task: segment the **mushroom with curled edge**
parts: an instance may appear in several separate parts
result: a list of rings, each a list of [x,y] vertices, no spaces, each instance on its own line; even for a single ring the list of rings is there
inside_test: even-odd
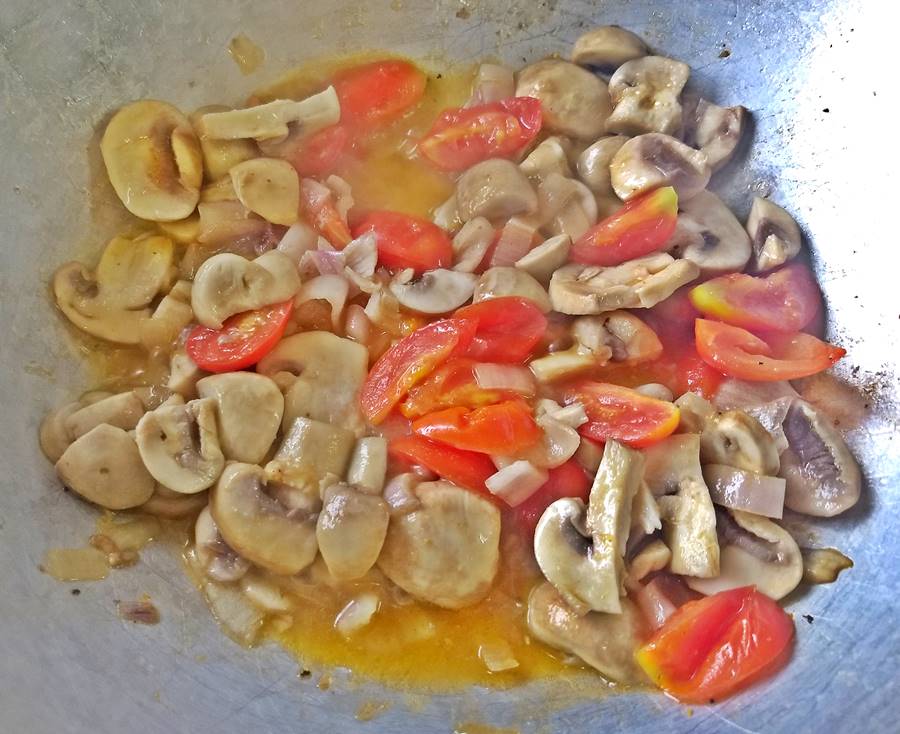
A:
[[[573,47],[571,59],[573,63],[605,69],[614,69],[629,61],[645,56],[648,52],[647,46],[639,36],[617,25],[607,25],[592,29],[579,36]]]
[[[705,190],[699,192],[688,200],[679,202],[679,213],[675,229],[666,246],[669,253],[695,263],[703,275],[712,275],[743,270],[750,259],[752,252],[751,241],[745,230],[726,204],[714,193]]]
[[[704,422],[700,436],[700,453],[703,463],[722,464],[762,475],[774,476],[778,473],[780,462],[775,440],[757,420],[739,409],[715,413]]]
[[[142,459],[148,470],[159,483],[172,490],[186,494],[196,494],[215,484],[226,463],[219,444],[215,401],[211,399],[191,400],[186,405],[164,405],[144,415],[136,426],[136,441]]]
[[[290,227],[299,220],[300,180],[296,170],[289,162],[275,158],[257,158],[237,164],[229,171],[237,199],[248,209],[271,223]]]
[[[194,550],[196,559],[206,575],[212,580],[224,583],[234,582],[242,578],[250,568],[250,562],[241,556],[224,541],[207,505],[198,515],[194,529]]]
[[[406,269],[396,275],[390,284],[390,291],[396,297],[400,304],[413,311],[431,315],[447,313],[460,307],[472,297],[478,277],[471,273],[445,269],[428,270],[419,277],[414,279],[414,270]]]
[[[107,397],[80,408],[69,415],[64,421],[65,432],[74,440],[85,434],[100,424],[108,424],[128,431],[134,429],[145,411],[143,404],[136,394],[132,390]]]
[[[300,292],[301,282],[296,266],[288,256],[276,250],[270,250],[251,261],[239,255],[225,252],[215,255],[204,262],[195,274],[191,297],[191,306],[199,323],[213,329],[220,329],[224,320],[233,315],[288,300]]]
[[[524,67],[517,75],[516,96],[535,97],[541,101],[544,129],[549,132],[583,140],[594,140],[602,134],[611,111],[611,107],[606,83],[593,74],[572,63],[556,59],[546,59]]]
[[[257,372],[276,379],[285,391],[285,406],[282,428],[288,431],[298,417],[324,422],[349,431],[358,436],[363,435],[364,423],[359,405],[358,393],[368,374],[369,353],[365,346],[325,331],[312,331],[299,333],[283,339],[257,364]]]
[[[789,533],[773,521],[758,515],[737,511],[718,510],[717,515],[717,526],[721,552],[720,572],[718,576],[711,578],[686,578],[687,584],[693,589],[707,595],[711,595],[725,590],[754,585],[758,590],[776,600],[783,598],[797,587],[803,577],[803,562],[798,544]]]
[[[588,507],[579,498],[566,498],[555,501],[544,511],[535,530],[534,543],[535,558],[545,577],[560,593],[569,605],[578,612],[597,611],[617,614],[622,611],[621,598],[624,594],[624,557],[631,521],[631,509],[634,496],[640,488],[644,460],[640,453],[610,440],[605,446],[603,458],[591,489]]]
[[[799,254],[802,244],[802,236],[798,225],[791,215],[779,205],[761,197],[755,197],[746,224],[746,230],[752,242],[753,254],[753,267],[758,272],[764,272],[775,268],[794,258]]]
[[[859,466],[839,432],[828,419],[807,402],[797,399],[788,411],[782,426],[789,446],[782,454],[780,476],[786,480],[785,506],[797,512],[820,517],[831,517],[846,511],[856,504],[860,496],[862,477]]]
[[[528,598],[527,626],[532,635],[549,646],[576,656],[595,669],[611,681],[624,684],[637,684],[646,682],[646,678],[634,659],[634,653],[646,633],[640,612],[628,598],[622,600],[620,614],[594,612],[580,613],[572,608],[550,583],[542,583],[532,590]]]
[[[673,186],[680,202],[687,201],[705,189],[711,174],[705,153],[693,149],[671,136],[659,133],[648,133],[630,139],[624,143],[614,155],[610,163],[610,179],[613,190],[621,200],[627,201],[659,187]]]
[[[464,222],[480,216],[490,220],[504,220],[516,214],[532,214],[538,211],[538,198],[535,190],[523,172],[511,161],[503,159],[489,159],[473,166],[464,172],[456,182],[456,201],[459,218]]]
[[[515,267],[529,274],[543,286],[548,284],[554,272],[567,263],[572,240],[567,234],[561,234],[549,238],[532,249],[525,255],[515,262]]]
[[[115,113],[107,125],[100,143],[100,148],[109,179],[116,193],[128,211],[140,218],[155,221],[175,221],[187,218],[197,206],[203,175],[203,160],[199,142],[187,117],[170,104],[154,100],[140,100],[123,107]]]
[[[611,181],[610,165],[614,156],[629,138],[623,135],[609,135],[601,138],[589,146],[579,155],[576,165],[577,174],[581,181],[594,193],[599,196],[608,197],[615,196]]]
[[[732,156],[740,141],[747,111],[743,106],[738,106],[723,108],[701,98],[696,101],[695,106],[684,115],[684,132],[683,136],[685,143],[700,150],[706,154],[709,165],[714,172],[723,166]]]
[[[198,381],[197,391],[200,398],[212,398],[217,407],[219,443],[226,459],[247,463],[260,463],[267,455],[280,427],[284,410],[284,398],[274,381],[264,375],[240,371],[208,376]]]
[[[271,484],[297,488],[301,493],[301,500],[306,503],[302,493],[315,491],[317,500],[319,482],[329,476],[342,478],[346,472],[355,442],[354,434],[348,430],[323,422],[309,419],[301,416],[294,419],[275,455],[265,466],[266,479]]]
[[[624,308],[649,308],[666,299],[680,287],[694,280],[699,275],[699,268],[688,260],[676,260],[663,252],[652,255],[609,267],[575,264],[564,266],[556,271],[550,280],[549,293],[554,310],[568,314],[597,314]]]
[[[669,58],[657,56],[644,56],[623,63],[612,75],[609,82],[609,92],[614,107],[606,123],[606,131],[631,136],[637,136],[648,133],[660,133],[666,135],[678,135],[682,126],[682,108],[679,98],[690,74],[690,69],[687,64]]]
[[[473,293],[473,303],[509,296],[516,296],[530,300],[544,313],[550,312],[552,306],[547,292],[539,282],[525,271],[513,267],[499,266],[488,269],[479,277]]]
[[[354,580],[362,577],[374,566],[383,546],[390,518],[386,502],[379,496],[367,494],[347,485],[339,483],[326,488],[323,494],[323,506],[318,516],[316,527],[316,537],[320,553],[332,576],[340,580]]]
[[[420,483],[413,491],[419,504],[406,514],[397,514],[392,517],[382,551],[378,559],[378,567],[395,584],[414,597],[448,609],[457,609],[476,603],[486,596],[496,575],[499,563],[500,511],[489,500],[444,481]]]
[[[318,550],[316,538],[316,520],[314,515],[290,510],[268,493],[263,470],[257,465],[231,463],[226,467],[210,495],[210,512],[225,542],[238,553],[253,563],[276,574],[293,575],[304,569],[314,560]]]
[[[227,140],[211,138],[206,132],[202,120],[204,115],[208,113],[228,112],[231,108],[221,105],[208,105],[198,109],[189,116],[190,121],[198,137],[203,159],[203,165],[204,177],[207,182],[214,182],[228,176],[230,170],[236,165],[259,156],[261,151],[252,139],[237,139]]]

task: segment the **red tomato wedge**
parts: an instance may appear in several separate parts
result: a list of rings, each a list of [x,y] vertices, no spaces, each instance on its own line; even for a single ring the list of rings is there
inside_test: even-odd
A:
[[[445,231],[433,223],[425,219],[392,211],[376,211],[368,213],[354,228],[352,236],[357,237],[367,232],[374,232],[377,243],[379,264],[393,270],[412,268],[419,274],[431,269],[451,267],[453,260],[453,252],[451,240]]]
[[[665,187],[657,189],[629,202],[620,210],[592,227],[574,243],[570,255],[571,260],[579,263],[606,266],[617,265],[662,249],[674,231],[677,222],[678,202],[674,187]]]
[[[235,315],[225,321],[221,329],[213,329],[200,325],[194,326],[188,334],[185,345],[188,356],[203,370],[216,373],[240,370],[254,365],[268,353],[277,344],[284,332],[293,310],[293,299],[282,303]]]
[[[820,297],[817,285],[809,269],[801,263],[795,263],[766,276],[756,276],[735,273],[715,278],[693,288],[689,296],[694,307],[704,315],[737,326],[752,330],[768,330],[782,332],[797,332],[808,326],[820,309]]]
[[[539,520],[544,511],[550,504],[558,499],[569,497],[577,497],[587,502],[591,485],[591,481],[581,466],[575,460],[571,459],[560,466],[549,470],[549,475],[546,483],[527,499],[516,507],[513,512],[520,523],[522,528],[532,535]]]
[[[540,130],[542,122],[541,104],[538,99],[531,97],[514,97],[496,102],[469,107],[445,110],[418,144],[418,152],[437,168],[447,171],[461,171],[490,158],[512,158],[534,139]]]
[[[307,221],[333,246],[338,249],[343,249],[352,239],[349,228],[340,215],[335,206],[332,193],[330,189],[317,181],[308,178],[300,181],[300,209]]]
[[[565,391],[565,403],[581,402],[590,420],[578,429],[583,436],[599,442],[614,439],[632,447],[644,447],[660,441],[674,432],[679,422],[679,409],[672,403],[645,396],[631,389],[612,384],[593,382],[584,382]]]
[[[467,355],[481,361],[514,363],[523,362],[529,357],[546,332],[548,320],[532,300],[516,296],[508,296],[489,300],[463,307],[455,312],[455,317],[478,320],[478,328]]]
[[[794,634],[793,621],[776,603],[753,587],[742,587],[686,603],[677,610],[636,654],[636,660],[652,680],[665,691],[682,702],[700,704],[713,703],[737,692],[763,677],[773,673],[787,660]]]
[[[791,335],[771,335],[766,342],[742,328],[704,319],[697,319],[695,326],[696,348],[703,360],[723,374],[741,379],[766,382],[770,381],[791,380],[816,374],[829,368],[846,354],[846,350],[832,345],[808,334],[798,333]]]
[[[427,415],[414,421],[411,427],[416,434],[460,449],[488,454],[514,455],[535,445],[541,439],[542,431],[537,425],[529,407],[522,400],[511,400],[505,402],[474,409],[459,407],[450,408]]]
[[[300,140],[296,148],[284,157],[293,165],[301,177],[315,177],[326,176],[334,171],[351,146],[350,132],[346,126],[337,124],[322,129]]]
[[[410,390],[406,399],[400,406],[400,412],[408,418],[415,418],[447,408],[456,407],[478,408],[514,398],[515,392],[481,388],[476,379],[474,370],[478,362],[468,358],[457,358],[449,361],[440,366],[424,381]]]
[[[454,448],[417,435],[410,435],[395,439],[389,443],[389,452],[392,457],[402,459],[424,467],[437,474],[442,478],[459,486],[487,496],[496,501],[493,495],[486,489],[485,482],[497,470],[491,459],[483,454]]]
[[[361,390],[360,397],[361,408],[367,419],[374,425],[381,423],[395,406],[413,386],[420,382],[455,352],[467,350],[477,326],[475,321],[460,319],[446,319],[431,323],[415,331],[388,349],[373,366]]]
[[[364,64],[340,72],[335,76],[333,83],[340,101],[341,121],[364,130],[372,126],[387,123],[399,118],[420,102],[423,96],[427,79],[423,71],[408,61],[397,59],[387,59]]]

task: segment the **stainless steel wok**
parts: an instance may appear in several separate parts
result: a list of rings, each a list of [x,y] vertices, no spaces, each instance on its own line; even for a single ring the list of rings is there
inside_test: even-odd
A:
[[[900,603],[900,564],[898,396],[900,392],[900,264],[898,230],[895,47],[893,5],[872,0],[692,0],[658,1],[492,0],[250,1],[3,0],[0,4],[0,232],[0,304],[2,308],[0,473],[0,732],[274,732],[375,731],[446,732],[467,721],[519,727],[522,731],[893,732],[900,726]],[[449,60],[495,55],[517,64],[568,49],[584,27],[612,21],[628,27],[694,68],[690,84],[720,103],[743,103],[754,112],[753,146],[713,181],[743,217],[754,192],[768,193],[794,213],[805,229],[830,308],[830,335],[850,350],[838,376],[863,391],[868,417],[849,437],[869,480],[861,505],[840,519],[817,523],[817,544],[839,546],[856,561],[836,584],[791,597],[799,638],[793,662],[778,677],[722,705],[689,711],[658,695],[621,695],[587,702],[549,684],[502,692],[481,690],[415,699],[337,673],[328,693],[298,676],[298,662],[273,646],[247,652],[224,638],[169,551],[152,549],[140,565],[97,584],[78,584],[80,595],[37,571],[45,548],[83,544],[92,524],[92,511],[62,492],[36,444],[37,423],[48,408],[86,386],[75,351],[48,299],[46,283],[55,266],[76,254],[93,253],[111,232],[119,202],[87,193],[99,171],[95,132],[110,109],[139,97],[163,98],[187,109],[216,100],[240,100],[249,90],[310,55],[377,47]],[[239,31],[266,47],[268,62],[255,76],[243,77],[224,49]],[[144,628],[117,620],[113,599],[136,599],[148,592],[162,611],[162,624]],[[361,723],[354,716],[364,701],[389,702],[391,706],[373,722]]]

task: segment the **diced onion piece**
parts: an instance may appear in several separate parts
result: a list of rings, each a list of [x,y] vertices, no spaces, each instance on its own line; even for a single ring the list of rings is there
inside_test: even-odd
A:
[[[517,668],[519,664],[518,660],[514,657],[511,646],[505,641],[498,641],[480,645],[478,651],[479,657],[489,671],[493,673],[500,672]]]
[[[287,255],[299,266],[301,259],[305,253],[316,249],[317,243],[319,236],[312,228],[302,222],[298,222],[289,227],[275,248]]]
[[[659,577],[657,577],[638,589],[635,595],[635,599],[651,629],[655,630],[662,626],[673,613],[677,610],[677,606],[667,594]]]
[[[490,267],[512,266],[531,250],[536,228],[533,224],[519,217],[512,217],[503,228],[490,261]]]
[[[465,106],[470,107],[499,101],[515,96],[515,84],[513,71],[507,67],[495,64],[483,63],[479,67],[473,87],[472,96]]]
[[[341,252],[344,264],[354,272],[369,279],[374,275],[378,257],[377,246],[377,238],[373,232],[368,231],[350,242]]]
[[[304,257],[314,265],[320,275],[343,275],[344,263],[342,253],[337,251],[319,250],[309,251]]]
[[[520,460],[506,466],[488,478],[485,483],[489,491],[496,496],[502,499],[511,507],[515,507],[525,501],[547,481],[549,472],[535,467],[528,461]]]
[[[575,429],[588,422],[588,417],[586,414],[583,404],[577,401],[564,406],[560,405],[554,401],[549,399],[541,399],[538,404],[538,413],[543,414],[565,425]]]
[[[207,581],[202,586],[202,591],[213,614],[226,633],[233,639],[245,645],[249,645],[256,641],[264,619],[263,612],[255,605],[250,602],[241,590],[231,585]]]
[[[762,475],[752,472],[740,470],[730,466],[714,464],[708,464],[703,467],[703,474],[713,502],[725,507],[777,519],[782,518],[786,482],[782,478]]]
[[[370,335],[371,323],[363,307],[357,304],[351,304],[346,308],[345,323],[345,332],[347,337],[356,341],[362,344],[367,344]]]
[[[287,612],[290,608],[289,598],[274,584],[255,573],[251,572],[245,575],[241,580],[240,584],[243,592],[252,603],[264,611],[277,612]]]
[[[328,301],[332,310],[332,323],[335,331],[338,331],[341,323],[341,318],[349,293],[349,283],[345,278],[339,275],[326,274],[312,279],[303,284],[295,302],[298,306],[307,301],[322,299]]]
[[[487,363],[479,363],[474,367],[474,372],[478,385],[482,388],[488,390],[507,390],[530,396],[535,394],[536,388],[533,373],[526,367],[518,365]]]
[[[401,516],[414,511],[419,508],[420,502],[415,493],[415,489],[422,481],[421,477],[412,471],[391,478],[384,487],[382,496],[387,504],[391,516]]]
[[[334,624],[335,629],[344,637],[349,637],[370,623],[371,619],[378,610],[380,603],[378,596],[373,593],[363,593],[350,601],[336,616]]]

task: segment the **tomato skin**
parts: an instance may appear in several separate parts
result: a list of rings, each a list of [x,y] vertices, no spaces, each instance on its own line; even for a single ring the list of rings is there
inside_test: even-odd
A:
[[[549,469],[547,482],[527,499],[516,507],[513,512],[521,527],[529,536],[533,536],[535,528],[541,516],[548,506],[558,499],[569,497],[577,497],[587,502],[591,486],[591,481],[585,471],[573,458],[558,467]]]
[[[465,350],[474,335],[477,324],[471,320],[457,319],[444,319],[429,324],[415,331],[387,350],[372,367],[360,393],[360,402],[363,413],[372,425],[380,424],[408,391],[458,350]]]
[[[536,423],[528,406],[521,400],[512,400],[471,410],[463,407],[450,408],[427,415],[413,422],[412,429],[417,434],[455,448],[487,454],[514,455],[535,445],[541,438],[542,432]]]
[[[254,365],[268,353],[277,344],[284,332],[293,310],[293,299],[257,310],[234,315],[225,321],[221,329],[214,329],[201,325],[194,326],[188,334],[185,344],[187,354],[201,369],[216,373],[240,370]]]
[[[514,97],[496,102],[469,107],[445,110],[418,144],[418,152],[434,166],[445,171],[461,171],[490,158],[510,158],[517,154],[537,136],[542,124],[541,102],[534,97]]]
[[[333,83],[340,101],[342,121],[361,129],[388,123],[400,117],[417,104],[423,96],[427,80],[424,72],[410,62],[400,59],[389,59],[371,62],[340,71],[334,78]]]
[[[319,177],[326,176],[334,171],[338,166],[341,160],[351,147],[351,137],[347,126],[336,124],[317,131],[300,141],[296,149],[285,157],[290,162],[301,177]]]
[[[692,304],[702,315],[751,330],[768,330],[782,332],[797,332],[808,326],[820,309],[820,296],[815,280],[807,267],[800,263],[794,263],[765,276],[756,276],[735,273],[715,278],[693,288],[689,295]]]
[[[374,211],[367,214],[353,229],[353,236],[358,237],[367,232],[374,232],[377,242],[379,264],[393,270],[412,268],[418,274],[434,269],[451,267],[453,262],[452,242],[445,231],[433,223],[422,218],[391,211]]]
[[[485,482],[497,469],[491,460],[483,454],[454,448],[418,435],[410,435],[394,439],[389,444],[389,453],[392,457],[421,465],[456,485],[483,495],[496,502],[496,498],[486,489]]]
[[[593,382],[584,382],[565,391],[565,403],[582,402],[589,420],[578,429],[583,436],[602,443],[613,439],[635,448],[648,446],[669,436],[678,427],[680,410],[674,404],[645,396],[630,389],[612,384]]]
[[[771,674],[787,659],[794,634],[794,626],[789,616],[772,600],[752,587],[742,587],[686,603],[676,611],[636,654],[637,662],[654,682],[669,694],[685,703],[712,703],[735,693],[766,674]]]
[[[455,317],[478,320],[478,328],[467,355],[481,361],[508,363],[519,363],[528,359],[545,334],[548,322],[546,317],[531,300],[516,296],[508,296],[488,300],[462,307],[456,311]]]
[[[447,408],[456,407],[477,408],[514,398],[516,394],[510,391],[486,390],[478,385],[474,371],[477,361],[469,358],[456,358],[448,361],[439,367],[424,381],[410,390],[406,399],[400,406],[400,412],[406,417],[412,419]]]
[[[846,354],[846,350],[832,345],[806,333],[770,336],[768,343],[742,328],[704,319],[697,319],[695,326],[696,348],[703,360],[723,374],[741,379],[764,382],[796,379],[812,375],[829,368]]]
[[[662,187],[628,202],[622,209],[596,224],[574,243],[570,255],[571,261],[589,265],[612,266],[646,255],[661,249],[674,232],[677,220],[678,198],[673,187]]]

